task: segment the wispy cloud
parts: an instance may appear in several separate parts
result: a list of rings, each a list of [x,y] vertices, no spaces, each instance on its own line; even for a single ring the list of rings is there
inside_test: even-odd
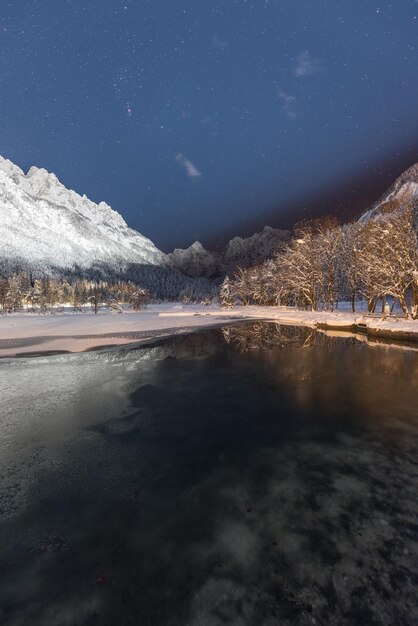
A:
[[[220,50],[224,50],[226,47],[228,42],[225,40],[219,37],[220,36],[216,33],[215,33],[212,38],[212,44],[216,49]]]
[[[318,73],[322,71],[322,65],[320,60],[313,57],[307,50],[297,57],[296,64],[294,68],[294,72],[295,76],[300,77],[304,77],[313,75]]]
[[[291,94],[282,90],[278,93],[282,104],[282,110],[289,118],[294,119],[298,116],[297,115],[295,108],[296,97]]]
[[[177,153],[175,156],[175,160],[184,168],[188,177],[193,178],[199,178],[202,174],[193,162],[185,155],[181,153]]]

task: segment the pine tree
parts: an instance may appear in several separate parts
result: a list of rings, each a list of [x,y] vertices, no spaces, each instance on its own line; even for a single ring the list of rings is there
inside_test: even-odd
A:
[[[0,300],[1,312],[4,313],[7,311],[7,304],[9,288],[9,282],[8,278],[1,278],[0,281]]]
[[[12,312],[13,311],[19,311],[22,307],[22,300],[23,296],[21,284],[21,279],[19,275],[13,275],[9,280],[9,288],[7,294],[7,299],[6,301],[7,305],[7,309]]]
[[[220,289],[220,293],[219,295],[222,307],[228,309],[233,308],[234,304],[233,299],[231,293],[231,287],[230,280],[228,276],[226,276],[221,285]]]

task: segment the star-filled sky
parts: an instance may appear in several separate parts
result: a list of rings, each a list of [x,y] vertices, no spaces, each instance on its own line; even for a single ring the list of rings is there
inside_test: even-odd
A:
[[[2,0],[0,15],[0,153],[25,169],[34,164],[54,172],[64,184],[96,201],[105,200],[134,227],[166,251],[198,240],[215,248],[234,234],[247,235],[267,224],[278,227],[314,213],[338,213],[342,219],[353,216],[377,198],[401,171],[418,159],[418,0],[81,0]]]

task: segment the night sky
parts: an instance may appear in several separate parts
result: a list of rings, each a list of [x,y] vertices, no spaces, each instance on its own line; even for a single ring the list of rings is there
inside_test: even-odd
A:
[[[2,0],[0,16],[0,153],[25,169],[34,164],[54,172],[65,185],[97,201],[105,200],[134,227],[166,251],[199,240],[210,247],[218,245],[234,234],[247,235],[265,225],[287,226],[304,215],[335,212],[342,218],[353,216],[384,191],[399,173],[418,159],[418,0],[356,0],[12,0]]]

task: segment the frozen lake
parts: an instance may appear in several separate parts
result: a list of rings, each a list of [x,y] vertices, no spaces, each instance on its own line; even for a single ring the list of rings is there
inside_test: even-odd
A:
[[[352,337],[332,338],[311,329],[256,322],[180,336],[138,349],[0,362],[0,619],[1,626],[176,626],[415,625],[418,612],[417,583],[418,543],[418,352],[400,347],[364,344]]]

